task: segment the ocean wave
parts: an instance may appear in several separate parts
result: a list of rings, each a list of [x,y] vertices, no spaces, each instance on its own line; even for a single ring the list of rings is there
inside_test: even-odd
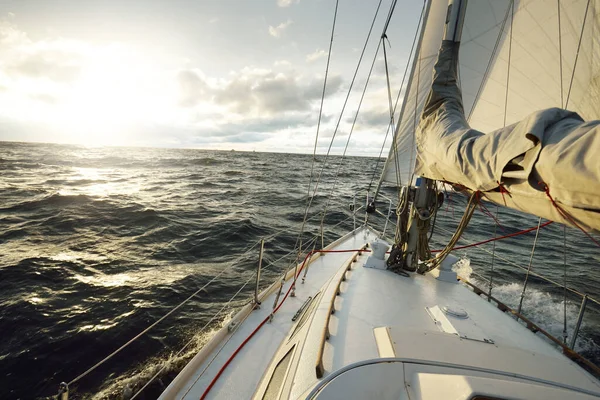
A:
[[[163,149],[91,148],[76,146],[13,144],[0,143],[1,172],[0,195],[0,305],[6,328],[0,334],[0,376],[11,376],[10,393],[11,398],[31,398],[55,393],[58,382],[72,379],[164,314],[237,259],[235,266],[200,296],[125,353],[79,383],[71,395],[76,397],[88,392],[123,394],[124,386],[135,392],[145,376],[170,363],[161,381],[165,386],[187,359],[170,359],[170,348],[179,349],[235,291],[239,285],[256,267],[258,252],[239,257],[262,238],[267,238],[265,261],[274,261],[294,249],[305,210],[312,156]],[[348,208],[355,190],[362,189],[356,199],[357,206],[364,204],[364,188],[372,178],[374,159],[357,158],[344,162],[326,219],[325,241],[332,241],[353,227]],[[573,230],[569,244],[569,285],[598,296],[597,250],[584,243],[585,237]],[[560,333],[560,292],[534,278],[530,279],[533,297],[523,308],[534,313],[535,320],[556,325],[553,331]],[[535,256],[535,266],[556,280],[562,280],[562,230],[542,231]],[[308,240],[320,232],[320,215],[331,191],[335,168],[325,169],[305,226],[303,240]],[[454,193],[436,222],[435,243],[443,245],[448,236],[436,227],[452,230],[462,213],[466,199]],[[498,295],[515,296],[519,289],[510,284],[523,281],[523,272],[497,259],[495,266]],[[496,251],[527,266],[533,235],[497,242]],[[483,240],[493,236],[493,221],[478,210],[464,236],[467,241]],[[577,347],[599,359],[593,331],[599,319],[590,311]],[[531,219],[501,208],[500,219],[508,231],[522,229]],[[490,256],[475,248],[465,250],[478,272]],[[265,271],[265,284],[292,260],[285,259],[271,271]],[[571,330],[576,300],[569,297],[568,319]],[[188,352],[191,357],[205,340],[201,336]],[[383,187],[381,192],[394,199],[397,194],[394,188]],[[163,388],[159,383],[147,397],[152,397]],[[382,201],[378,208],[385,212],[388,206]],[[337,166],[337,159],[330,158],[327,164]],[[320,168],[324,157],[318,156]]]
[[[78,205],[90,203],[94,201],[94,199],[85,195],[62,195],[58,193],[53,193],[55,194],[48,195],[42,198],[33,200],[26,200],[6,208],[0,208],[0,212],[29,212],[47,208],[54,208],[74,205]]]

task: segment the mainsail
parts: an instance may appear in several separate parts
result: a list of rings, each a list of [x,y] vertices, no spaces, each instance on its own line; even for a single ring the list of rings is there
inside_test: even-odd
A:
[[[423,28],[422,40],[408,89],[395,143],[382,179],[394,183],[396,157],[417,160],[414,172],[409,163],[407,172],[464,186],[470,190],[483,192],[490,200],[536,215],[573,225],[574,220],[589,229],[600,229],[600,121],[600,98],[600,1],[594,0],[470,0],[466,9],[460,44],[446,41],[440,50],[448,6],[447,0],[432,0],[428,6],[429,17]],[[419,115],[419,124],[415,130],[414,116]]]

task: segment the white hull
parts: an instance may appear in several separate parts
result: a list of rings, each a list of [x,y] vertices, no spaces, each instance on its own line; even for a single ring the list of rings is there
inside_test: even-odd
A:
[[[478,393],[494,397],[555,399],[568,398],[579,399],[600,397],[600,382],[541,338],[460,283],[440,281],[431,274],[406,277],[384,270],[363,267],[370,253],[363,253],[353,264],[354,252],[324,254],[310,262],[306,283],[297,282],[296,296],[287,298],[271,322],[264,325],[239,352],[218,378],[208,393],[206,391],[228,359],[271,312],[279,287],[279,282],[264,292],[261,308],[253,311],[250,304],[233,318],[236,327],[230,333],[226,327],[216,335],[171,384],[160,399],[199,399],[206,393],[206,398],[232,399],[267,398],[297,399],[315,396],[319,398],[391,398],[430,399],[449,398],[468,399]],[[369,228],[361,228],[328,246],[329,251],[359,249],[377,237]],[[275,373],[282,380],[280,385],[271,384],[268,396],[264,396],[277,364],[284,366]],[[458,318],[441,310],[447,306],[459,312],[463,309],[469,315],[465,318]],[[295,322],[291,319],[306,302],[305,315]],[[284,286],[282,298],[292,281],[293,271]],[[336,313],[330,314],[332,303]],[[314,303],[306,301],[312,296]]]

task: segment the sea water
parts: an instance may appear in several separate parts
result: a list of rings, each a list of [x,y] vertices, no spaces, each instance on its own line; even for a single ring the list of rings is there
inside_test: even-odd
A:
[[[142,398],[155,398],[204,342],[252,295],[254,273],[258,259],[258,241],[266,236],[265,266],[261,281],[265,287],[295,261],[295,255],[286,256],[295,247],[305,211],[312,160],[312,155],[171,149],[90,147],[0,142],[0,382],[0,398],[37,398],[56,394],[59,382],[70,381],[142,331],[212,279],[218,277],[178,311],[72,387],[71,398],[88,397],[87,392],[116,397],[139,388],[147,377],[164,370]],[[307,241],[321,230],[320,212],[328,208],[323,225],[325,245],[354,227],[350,204],[363,205],[369,183],[373,190],[383,164],[377,158],[318,156],[314,165],[312,187],[320,175],[319,191],[313,198],[303,240]],[[490,274],[494,282],[491,294],[515,308],[519,304],[525,273],[516,266],[528,268],[535,232],[455,253],[463,258],[460,272],[487,291]],[[567,284],[576,290],[600,298],[599,249],[576,228],[567,229]],[[523,302],[523,313],[562,339],[565,291],[531,275]],[[459,246],[536,226],[539,219],[500,207],[498,211],[499,228],[486,213],[496,214],[496,206],[486,204],[487,212],[476,212]],[[562,225],[554,224],[541,230],[533,258],[533,271],[563,284],[565,250]],[[460,219],[466,197],[454,192],[447,197],[436,218],[431,247],[441,248]],[[600,321],[595,304],[590,302],[577,348],[596,363],[600,360],[596,331]],[[566,306],[568,334],[573,330],[581,298],[568,291]],[[392,187],[382,192],[393,199],[398,195]],[[384,215],[389,211],[384,200],[377,207]],[[384,218],[371,217],[378,227],[383,228]],[[355,222],[365,221],[362,211]],[[386,234],[393,236],[391,224]]]

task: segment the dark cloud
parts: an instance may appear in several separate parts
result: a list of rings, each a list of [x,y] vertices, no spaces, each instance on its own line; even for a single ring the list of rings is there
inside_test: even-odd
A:
[[[217,104],[228,107],[231,111],[243,115],[254,114],[267,115],[276,115],[283,112],[304,112],[310,110],[313,101],[321,98],[322,88],[322,81],[316,79],[304,84],[292,74],[276,74],[272,72],[265,73],[243,73],[236,76],[222,88],[212,89],[213,101]],[[327,96],[338,91],[342,83],[342,77],[336,76],[331,79],[328,85]],[[200,92],[196,91],[196,96]]]
[[[384,128],[389,124],[390,120],[390,116],[388,108],[383,107],[380,109],[370,109],[365,111],[361,111],[358,116],[357,123],[363,127],[367,127]],[[354,112],[352,116],[347,118],[346,121],[347,123],[352,124],[354,117]]]
[[[314,79],[305,89],[305,95],[312,100],[321,98],[323,90],[323,79]],[[328,78],[326,90],[326,97],[330,96],[336,93],[340,90],[343,80],[341,76],[337,75]]]
[[[246,114],[254,112],[262,114],[274,115],[280,112],[293,111],[306,111],[310,109],[310,98],[304,95],[304,89],[298,83],[295,77],[270,72],[264,75],[244,76],[238,76],[221,89],[215,91],[214,101],[218,104],[227,106],[234,112],[240,114]]]
[[[283,130],[304,127],[312,127],[315,122],[311,118],[311,114],[305,113],[301,113],[296,115],[283,117],[264,118],[248,119],[238,123],[225,123],[219,126],[216,132],[217,132],[219,136],[233,136],[241,134],[266,133],[271,133]]]

